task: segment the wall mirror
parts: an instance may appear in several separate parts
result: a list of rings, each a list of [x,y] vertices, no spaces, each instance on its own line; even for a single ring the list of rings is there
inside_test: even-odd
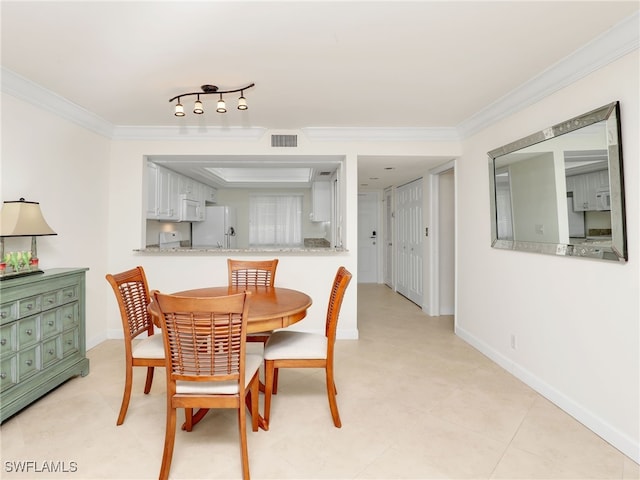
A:
[[[614,102],[602,107],[543,130],[489,152],[489,163],[491,199],[492,247],[565,256],[621,261],[627,260],[619,102]]]

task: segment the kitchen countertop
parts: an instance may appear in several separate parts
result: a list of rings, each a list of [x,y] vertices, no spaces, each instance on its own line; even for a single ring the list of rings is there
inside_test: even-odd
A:
[[[348,252],[348,250],[343,248],[318,247],[314,248],[298,247],[273,247],[237,249],[228,249],[212,247],[209,248],[205,247],[187,247],[161,248],[157,245],[150,245],[144,248],[134,250],[134,252],[149,254],[180,254],[184,255],[197,254],[223,255],[236,254],[245,254],[284,253],[308,255],[334,255]]]

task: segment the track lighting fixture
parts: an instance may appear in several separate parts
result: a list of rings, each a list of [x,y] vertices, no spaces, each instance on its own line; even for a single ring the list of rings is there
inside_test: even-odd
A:
[[[255,86],[256,84],[252,83],[244,87],[236,89],[224,90],[220,90],[216,85],[201,85],[201,92],[193,92],[180,94],[170,99],[169,102],[177,101],[175,106],[174,115],[178,117],[182,117],[185,116],[184,106],[181,103],[181,97],[196,96],[196,100],[194,106],[193,113],[198,114],[204,114],[203,102],[199,99],[201,95],[218,94],[219,98],[217,102],[217,106],[216,111],[219,113],[227,113],[226,103],[222,95],[231,93],[240,92],[237,108],[240,110],[248,110],[247,100],[244,96],[244,91]]]

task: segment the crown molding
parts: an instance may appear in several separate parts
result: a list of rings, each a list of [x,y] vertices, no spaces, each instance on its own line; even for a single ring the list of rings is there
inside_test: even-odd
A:
[[[4,67],[0,67],[1,77],[1,88],[3,92],[39,107],[100,135],[111,138],[113,134],[114,125],[106,120],[61,96],[54,93]]]
[[[457,126],[461,138],[465,139],[490,125],[523,109],[590,74],[640,47],[640,12],[636,12],[557,63],[475,114]]]
[[[635,50],[640,47],[640,13],[636,12],[576,51],[475,114],[455,127],[391,127],[387,128],[329,127],[308,127],[300,130],[312,141],[346,141],[365,142],[396,141],[420,142],[431,141],[461,141],[494,123],[523,109]],[[257,127],[250,128],[236,127],[229,128],[170,126],[116,126],[93,113],[48,90],[4,67],[0,67],[2,91],[53,113],[100,135],[116,140],[225,140],[230,139],[259,140],[268,129]]]
[[[182,141],[186,140],[190,141],[199,140],[232,140],[257,141],[263,137],[267,129],[260,127],[206,127],[196,126],[192,127],[188,126],[115,126],[113,130],[112,140],[161,140]]]
[[[308,127],[300,129],[311,141],[340,141],[344,142],[349,141],[357,142],[386,141],[406,141],[413,142],[436,141],[460,141],[458,132],[456,128],[442,127],[430,128],[432,127],[380,127],[376,128],[340,127]]]

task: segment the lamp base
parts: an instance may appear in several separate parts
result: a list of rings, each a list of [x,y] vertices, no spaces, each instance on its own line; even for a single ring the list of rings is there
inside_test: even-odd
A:
[[[0,277],[0,281],[17,278],[25,276],[44,273],[44,271],[37,269],[39,270],[30,270],[14,272],[6,272],[1,274]]]

